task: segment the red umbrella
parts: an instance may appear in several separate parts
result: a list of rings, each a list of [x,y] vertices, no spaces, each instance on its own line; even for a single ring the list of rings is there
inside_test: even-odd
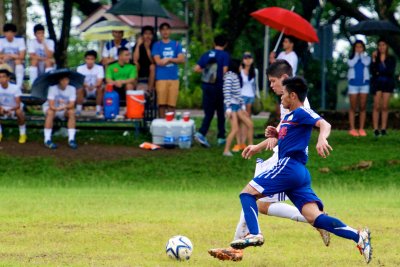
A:
[[[252,16],[260,22],[286,34],[308,42],[319,42],[319,40],[315,30],[314,29],[311,24],[299,15],[289,10],[277,7],[271,7],[269,8],[265,8],[251,13],[251,17]]]

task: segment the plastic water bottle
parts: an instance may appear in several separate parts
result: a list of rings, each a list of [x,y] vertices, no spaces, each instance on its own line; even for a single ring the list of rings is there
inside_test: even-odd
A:
[[[174,148],[175,146],[175,141],[172,130],[172,127],[168,125],[165,132],[164,141],[164,147],[167,148]]]
[[[191,127],[192,126],[183,124],[179,137],[178,142],[179,148],[184,149],[188,149],[191,147],[192,139],[192,132]]]

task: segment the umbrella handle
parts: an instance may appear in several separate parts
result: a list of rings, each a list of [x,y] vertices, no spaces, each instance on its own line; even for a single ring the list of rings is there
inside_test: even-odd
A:
[[[283,29],[282,32],[281,32],[277,42],[273,51],[273,52],[277,53],[275,52],[277,51],[282,38],[284,33],[285,29]],[[295,7],[296,6],[292,6],[291,11],[294,11]]]

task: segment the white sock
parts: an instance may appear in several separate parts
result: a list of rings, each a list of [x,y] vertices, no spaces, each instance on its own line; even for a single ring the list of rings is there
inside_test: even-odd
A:
[[[48,72],[54,69],[53,67],[48,67],[50,68],[45,68],[45,72]]]
[[[16,79],[16,83],[19,88],[22,88],[23,81],[24,75],[24,69],[22,64],[18,64],[20,65],[16,65],[15,68]]]
[[[26,124],[22,125],[20,125],[19,128],[20,135],[25,135],[26,133]]]
[[[31,66],[30,65],[29,70],[30,83],[33,84],[33,83],[36,79],[38,76],[38,67],[36,66]]]
[[[51,140],[52,130],[52,129],[45,128],[44,131],[44,141],[46,142]]]
[[[101,112],[101,105],[96,105],[96,112]]]
[[[235,240],[244,238],[249,232],[245,219],[243,210],[242,209],[240,216],[239,222],[238,222],[235,234],[234,239]]]
[[[82,112],[82,105],[81,104],[77,104],[76,106],[76,110],[79,112]]]
[[[268,209],[268,214],[269,216],[273,216],[291,219],[292,220],[300,222],[308,223],[307,221],[298,210],[297,208],[293,206],[286,203],[281,202],[277,202],[275,203],[271,203],[270,207]]]
[[[69,128],[68,131],[68,141],[75,140],[75,137],[76,129],[72,128]]]

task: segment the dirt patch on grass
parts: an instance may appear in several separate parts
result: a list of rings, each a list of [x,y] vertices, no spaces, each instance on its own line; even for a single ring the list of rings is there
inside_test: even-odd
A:
[[[19,144],[14,141],[4,141],[0,143],[0,155],[7,155],[21,157],[49,157],[59,159],[91,161],[114,160],[128,159],[128,158],[145,156],[158,155],[158,156],[179,153],[179,149],[162,149],[155,151],[144,150],[142,149],[130,146],[117,146],[93,144],[81,144],[77,150],[70,149],[67,145],[67,143],[59,142],[57,149],[53,150],[44,147],[43,143],[35,142],[28,142],[25,144]]]

